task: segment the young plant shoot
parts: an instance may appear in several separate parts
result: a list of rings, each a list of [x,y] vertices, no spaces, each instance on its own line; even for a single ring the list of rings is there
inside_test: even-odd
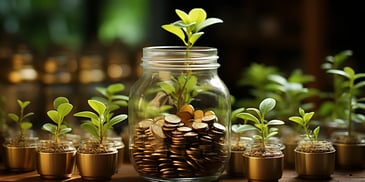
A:
[[[98,140],[99,144],[102,144],[109,130],[115,125],[123,121],[128,117],[124,114],[115,115],[114,111],[127,104],[128,97],[118,94],[120,92],[124,90],[124,85],[120,84],[112,84],[105,88],[101,87],[97,87],[97,91],[102,94],[103,97],[96,97],[92,99],[88,100],[88,104],[94,111],[82,111],[74,114],[74,116],[88,118],[89,120],[81,124],[81,127]]]
[[[276,103],[275,99],[271,98],[266,98],[260,103],[259,108],[247,108],[246,111],[236,115],[238,117],[245,120],[246,121],[250,121],[254,123],[250,124],[245,124],[240,126],[240,130],[243,131],[247,131],[254,130],[258,132],[258,135],[254,135],[253,138],[261,143],[261,152],[265,152],[268,139],[278,134],[278,128],[274,127],[270,127],[272,126],[283,125],[285,121],[275,119],[271,120],[266,120],[266,114],[273,110],[276,104]]]
[[[19,142],[24,141],[25,137],[25,132],[31,128],[32,127],[32,123],[26,120],[26,119],[35,114],[32,112],[26,113],[25,110],[27,107],[31,102],[29,101],[23,101],[18,99],[17,102],[20,108],[20,114],[18,115],[14,113],[10,113],[9,112],[8,117],[16,123],[18,127],[20,132],[19,137],[17,140]]]
[[[66,97],[57,97],[53,102],[54,110],[49,110],[47,113],[48,117],[55,123],[47,123],[42,126],[42,129],[49,132],[54,135],[55,144],[59,142],[59,138],[62,134],[63,135],[72,131],[72,128],[68,127],[64,122],[66,116],[72,111],[73,107],[73,106]]]

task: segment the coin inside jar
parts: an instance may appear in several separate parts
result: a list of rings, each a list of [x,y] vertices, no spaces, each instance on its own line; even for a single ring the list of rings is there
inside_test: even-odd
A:
[[[177,115],[171,114],[170,115],[166,115],[165,118],[165,122],[172,124],[176,124],[181,122],[180,116],[179,118]]]
[[[186,104],[182,106],[179,110],[179,112],[186,112],[190,114],[192,117],[194,113],[194,107],[193,106],[189,104]]]

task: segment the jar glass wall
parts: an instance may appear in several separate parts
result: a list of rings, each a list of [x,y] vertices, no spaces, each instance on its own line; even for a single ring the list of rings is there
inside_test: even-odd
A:
[[[128,116],[129,114],[130,150],[131,162],[140,175],[152,181],[179,181],[183,180],[196,181],[212,181],[217,179],[223,171],[230,154],[230,93],[218,75],[217,49],[208,47],[196,47],[188,50],[184,47],[145,47],[143,51],[142,63],[143,73],[141,77],[130,90]]]

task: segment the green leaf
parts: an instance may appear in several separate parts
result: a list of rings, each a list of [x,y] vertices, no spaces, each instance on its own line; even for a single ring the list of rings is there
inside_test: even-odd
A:
[[[242,133],[246,131],[251,131],[257,129],[251,125],[246,125],[236,124],[231,126],[233,127],[231,128],[234,133]]]
[[[90,122],[87,122],[83,123],[79,126],[83,129],[89,133],[96,138],[100,137],[99,136],[98,132],[98,128],[91,123]]]
[[[285,124],[284,121],[279,120],[275,119],[274,120],[270,120],[267,124],[268,125],[281,125]]]
[[[66,127],[61,129],[59,134],[62,135],[63,135],[72,131],[72,128]]]
[[[183,22],[187,24],[191,23],[191,21],[189,15],[183,11],[178,9],[175,10],[176,13]]]
[[[347,78],[350,78],[348,74],[344,71],[340,70],[336,70],[333,69],[329,70],[328,69],[327,73],[335,74],[338,75],[343,76]]]
[[[187,44],[185,39],[185,35],[182,29],[179,27],[169,24],[165,25],[163,25],[162,28],[169,32],[174,34],[180,38],[184,43],[186,46]]]
[[[22,122],[21,124],[21,128],[24,130],[27,130],[31,128],[32,127],[32,123],[30,122],[24,121],[26,122]]]
[[[63,121],[60,121],[59,113],[55,110],[49,110],[47,113],[48,117],[54,122],[58,124],[60,124],[58,123]]]
[[[300,125],[303,125],[304,123],[303,119],[301,117],[297,116],[291,116],[293,117],[289,117],[289,120],[294,122]]]
[[[246,120],[253,121],[255,123],[260,123],[259,119],[257,118],[253,115],[249,113],[241,113],[236,115],[238,116],[236,117]]]
[[[23,116],[23,121],[26,117],[27,118],[31,116],[35,114],[33,112],[29,112],[31,113],[28,113]]]
[[[159,85],[163,91],[167,94],[171,94],[176,92],[175,87],[172,85],[166,82],[160,82]]]
[[[112,84],[107,87],[107,92],[114,94],[122,91],[126,88],[125,87],[123,84],[117,83],[116,84]]]
[[[218,18],[209,18],[207,19],[203,22],[202,23],[197,25],[196,29],[196,33],[197,32],[211,25],[219,23],[223,23],[223,20],[222,20]]]
[[[276,101],[272,98],[267,98],[265,99],[261,102],[259,106],[259,111],[260,109],[261,113],[265,114],[274,109],[275,105],[276,105]]]
[[[81,117],[83,117],[93,119],[98,120],[98,116],[94,113],[90,111],[80,111],[82,112],[75,113],[74,116]]]
[[[355,75],[354,78],[356,80],[360,78],[364,78],[365,77],[365,73],[359,73]]]
[[[60,104],[57,108],[57,110],[59,114],[62,118],[70,113],[73,107],[73,105],[69,103],[64,103]]]
[[[19,119],[18,115],[17,115],[13,113],[9,113],[8,116],[10,119],[16,122],[20,121],[19,120]]]
[[[65,97],[57,97],[53,102],[53,104],[54,108],[58,108],[59,106],[60,105],[64,103],[69,103],[69,100]]]
[[[313,134],[315,137],[316,139],[318,137],[320,129],[320,126],[318,126],[314,129]]]
[[[192,34],[192,35],[189,40],[189,41],[193,46],[194,44],[204,33],[205,32],[203,32],[200,32],[196,33]]]
[[[42,131],[43,130],[47,131],[53,134],[55,134],[57,129],[57,126],[53,124],[49,123],[45,123],[42,127]]]
[[[21,108],[22,109],[26,108],[31,102],[29,101],[24,101],[24,102],[20,100],[17,100],[18,104]]]
[[[99,116],[103,115],[106,109],[106,105],[103,103],[99,101],[95,100],[88,100],[88,103],[91,108],[98,113]]]
[[[305,113],[303,117],[303,119],[306,123],[311,120],[314,114],[314,112],[308,112],[310,113]]]
[[[191,10],[190,11],[188,15],[191,22],[196,22],[197,26],[198,25],[205,21],[207,16],[207,15],[204,9],[200,8],[194,8]]]

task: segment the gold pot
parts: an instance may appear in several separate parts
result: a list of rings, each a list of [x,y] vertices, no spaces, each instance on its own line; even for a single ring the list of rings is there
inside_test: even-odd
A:
[[[26,147],[18,146],[6,146],[5,144],[4,149],[4,163],[6,168],[11,171],[18,172],[22,172],[31,171],[35,170],[36,164],[35,160],[36,156],[36,146],[30,146]]]
[[[243,164],[243,151],[231,151],[231,157],[226,170],[227,175],[231,177],[244,177],[245,175]]]
[[[115,174],[117,163],[117,151],[112,151],[114,152],[92,154],[84,153],[77,152],[77,166],[82,179],[87,180],[109,180],[113,174]]]
[[[294,151],[295,155],[295,170],[299,177],[309,179],[325,179],[330,178],[331,174],[334,172],[335,164],[335,151],[330,152],[318,153],[313,153],[301,152],[296,150]]]
[[[269,182],[278,181],[282,176],[282,175],[284,164],[284,155],[282,155],[275,157],[255,157],[244,155],[243,156],[244,166],[246,173],[246,174],[248,181],[252,182],[256,182],[271,181]]]
[[[49,179],[60,179],[69,178],[71,177],[74,170],[76,155],[76,151],[72,151],[68,152],[54,152],[56,153],[48,152],[37,152],[37,169],[42,178]]]
[[[335,143],[333,144],[336,150],[336,168],[345,169],[361,169],[365,167],[365,144],[345,144]]]

